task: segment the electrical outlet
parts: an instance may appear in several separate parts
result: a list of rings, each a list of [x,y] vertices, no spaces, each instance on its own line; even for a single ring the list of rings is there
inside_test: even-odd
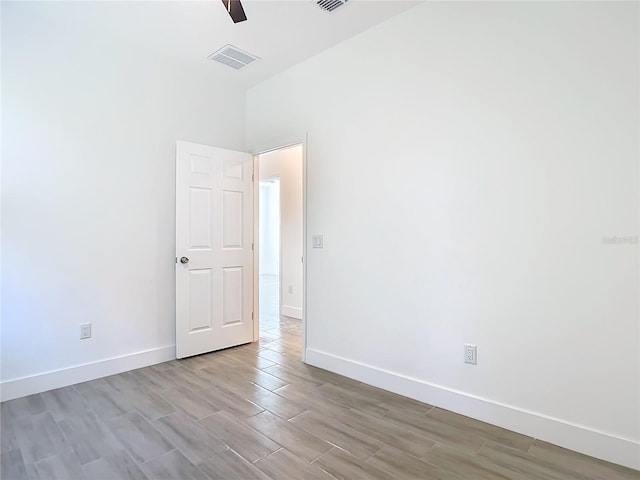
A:
[[[80,327],[80,339],[87,339],[91,337],[91,323],[87,323],[85,324],[81,324]]]
[[[477,364],[477,346],[475,345],[469,344],[465,344],[464,347],[464,359],[465,363],[472,364],[474,365]]]

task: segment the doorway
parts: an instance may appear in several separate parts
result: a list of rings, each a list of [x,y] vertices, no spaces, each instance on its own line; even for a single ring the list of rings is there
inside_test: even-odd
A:
[[[303,144],[296,144],[259,154],[256,158],[257,186],[255,198],[258,202],[256,225],[257,245],[255,262],[257,273],[257,330],[260,342],[270,350],[295,357],[299,363],[303,351],[304,271],[303,265],[304,247],[304,171]]]

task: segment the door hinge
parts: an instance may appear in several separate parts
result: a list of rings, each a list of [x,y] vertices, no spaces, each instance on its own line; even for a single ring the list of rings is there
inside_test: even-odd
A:
[[[254,249],[254,244],[252,241],[251,248],[253,252]]]
[[[254,175],[252,172],[252,182],[254,182]]]
[[[301,263],[304,263],[304,257],[301,257]]]
[[[252,312],[252,317],[251,315],[253,321],[254,319],[254,312]]]

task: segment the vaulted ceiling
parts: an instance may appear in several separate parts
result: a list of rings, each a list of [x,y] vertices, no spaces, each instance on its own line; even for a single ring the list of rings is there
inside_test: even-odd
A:
[[[198,63],[248,87],[420,3],[416,1],[403,1],[351,0],[331,13],[321,9],[314,0],[244,0],[243,4],[248,20],[237,24],[233,23],[220,0],[175,1],[37,2],[30,3],[27,8],[33,9],[33,15],[47,16],[49,22],[57,22],[61,28],[82,29],[88,33],[108,35],[112,38],[142,46],[151,52],[169,55],[187,63]],[[209,60],[207,56],[228,43],[258,56],[260,60],[239,71]]]

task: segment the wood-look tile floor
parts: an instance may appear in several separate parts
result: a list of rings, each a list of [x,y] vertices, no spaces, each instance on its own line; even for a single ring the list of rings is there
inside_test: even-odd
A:
[[[216,479],[225,480],[384,479],[435,479],[442,480],[505,479],[598,480],[640,479],[640,473],[582,455],[363,384],[301,363],[301,322],[277,318],[264,322],[260,342],[210,354],[161,364],[2,403],[1,462],[3,480],[30,478],[59,479]]]

